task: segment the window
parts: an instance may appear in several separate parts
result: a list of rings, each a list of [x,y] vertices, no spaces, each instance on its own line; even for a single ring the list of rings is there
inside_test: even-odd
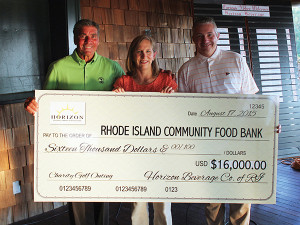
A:
[[[294,27],[292,15],[292,8],[289,1],[261,1],[257,0],[245,1],[241,3],[229,1],[219,1],[218,3],[204,4],[199,0],[194,0],[194,16],[210,16],[214,17],[221,35],[218,44],[222,49],[231,50],[239,53],[244,56],[253,74],[255,80],[260,90],[258,94],[277,95],[280,99],[279,121],[282,126],[282,132],[279,137],[279,151],[291,148],[300,149],[300,113],[299,88],[297,58]],[[257,5],[268,5],[270,9],[270,17],[254,17],[226,16],[222,16],[222,4],[245,4]]]

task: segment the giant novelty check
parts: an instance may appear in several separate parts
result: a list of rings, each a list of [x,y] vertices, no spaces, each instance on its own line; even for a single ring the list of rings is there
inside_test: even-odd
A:
[[[189,202],[276,203],[276,169],[278,135],[275,131],[278,123],[278,98],[274,96],[248,95],[194,94],[175,93],[171,94],[149,93],[124,93],[76,91],[36,91],[36,99],[39,104],[39,110],[35,117],[35,168],[34,201],[85,201],[107,201],[130,202],[136,201],[161,202]]]

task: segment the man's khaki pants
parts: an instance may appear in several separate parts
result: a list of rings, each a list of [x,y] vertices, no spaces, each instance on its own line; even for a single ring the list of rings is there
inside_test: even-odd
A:
[[[251,204],[232,204],[229,204],[230,208],[229,216],[230,218],[230,224],[233,225],[249,225],[250,221],[250,214]],[[207,203],[205,207],[206,220],[208,225],[224,225],[225,215],[225,204],[223,203]]]

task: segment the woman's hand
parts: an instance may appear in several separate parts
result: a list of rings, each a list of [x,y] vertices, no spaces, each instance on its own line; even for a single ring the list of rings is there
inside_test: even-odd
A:
[[[35,98],[34,98],[31,97],[27,98],[24,104],[24,106],[25,110],[34,116],[36,112],[37,112],[39,107],[37,101],[36,103]]]
[[[115,92],[118,93],[124,93],[125,92],[124,88],[120,87],[118,87],[112,90]]]
[[[174,93],[174,89],[171,87],[167,86],[163,88],[160,93]]]

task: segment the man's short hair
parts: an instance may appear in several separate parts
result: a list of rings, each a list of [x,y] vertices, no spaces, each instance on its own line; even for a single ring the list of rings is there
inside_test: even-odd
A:
[[[192,29],[194,33],[194,31],[195,27],[201,24],[213,24],[214,26],[214,27],[216,34],[218,33],[217,28],[217,26],[214,19],[212,17],[202,16],[201,17],[197,17],[194,21],[193,25],[193,29]]]
[[[87,19],[81,19],[83,20],[79,20],[75,25],[73,31],[74,37],[77,37],[78,36],[80,31],[83,28],[81,27],[88,26],[92,26],[96,28],[97,29],[98,37],[100,34],[100,30],[99,25],[95,22],[91,20]]]

